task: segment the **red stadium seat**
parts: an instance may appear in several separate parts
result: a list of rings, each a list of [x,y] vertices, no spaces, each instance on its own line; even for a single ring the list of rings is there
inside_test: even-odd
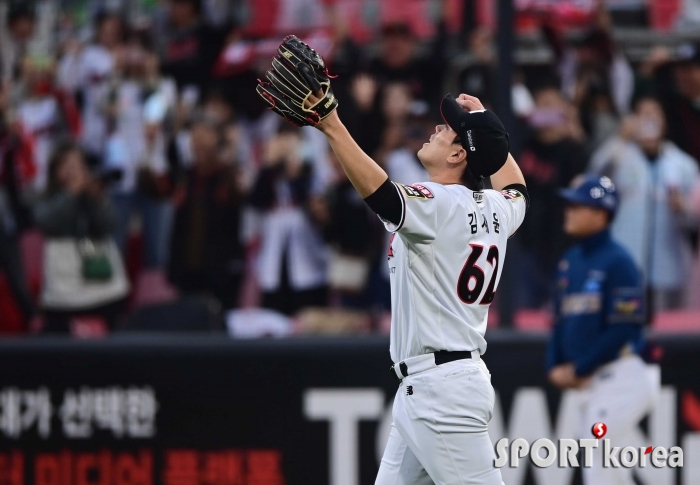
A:
[[[149,305],[166,303],[174,301],[178,296],[177,290],[170,285],[163,270],[142,270],[135,279],[131,304],[134,309]]]
[[[546,310],[531,310],[520,310],[515,315],[515,328],[519,330],[525,331],[544,332],[548,331],[551,327],[552,316],[550,312]]]
[[[661,333],[695,333],[700,332],[700,310],[682,310],[678,311],[672,311],[660,312],[655,315],[652,326],[655,331]]]

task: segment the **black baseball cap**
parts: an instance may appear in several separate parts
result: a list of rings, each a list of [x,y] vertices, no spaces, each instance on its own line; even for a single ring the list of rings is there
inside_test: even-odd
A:
[[[497,116],[492,111],[484,110],[466,112],[458,103],[452,94],[447,94],[443,99],[440,106],[441,114],[447,125],[457,133],[461,141],[461,145],[467,152],[467,168],[475,175],[479,177],[487,177],[497,172],[506,162],[509,151],[509,137],[503,125]]]

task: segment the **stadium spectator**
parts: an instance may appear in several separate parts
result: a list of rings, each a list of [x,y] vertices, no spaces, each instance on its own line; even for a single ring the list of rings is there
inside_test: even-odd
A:
[[[634,115],[627,120],[619,137],[609,141],[593,156],[590,167],[592,171],[609,174],[618,188],[620,196],[620,205],[617,217],[612,226],[612,234],[632,255],[636,263],[642,270],[652,294],[650,306],[655,311],[681,308],[692,255],[691,242],[691,231],[697,228],[697,221],[691,216],[690,195],[699,177],[697,162],[666,138],[667,124],[661,104],[655,98],[642,98],[636,104]]]
[[[4,273],[14,300],[20,311],[25,322],[29,321],[35,312],[35,306],[27,286],[18,243],[19,235],[30,223],[30,214],[21,196],[23,187],[27,185],[33,176],[35,171],[31,146],[30,142],[17,126],[13,127],[8,120],[7,111],[9,100],[9,83],[2,83],[0,87],[0,272]]]
[[[222,160],[235,161],[237,165],[239,179],[244,191],[248,191],[257,176],[259,166],[255,148],[255,142],[250,135],[249,124],[242,121],[237,110],[232,103],[224,90],[212,89],[207,94],[199,106],[183,107],[183,103],[175,110],[176,118],[175,126],[169,144],[168,151],[172,169],[178,170],[191,167],[193,163],[191,149],[191,118],[196,117],[204,118],[220,126],[224,137],[220,155]]]
[[[168,199],[172,191],[167,154],[167,134],[163,125],[165,119],[174,106],[176,95],[175,85],[171,80],[160,78],[157,56],[148,50],[139,39],[132,39],[116,56],[115,72],[110,81],[107,109],[110,133],[106,143],[103,168],[107,176],[114,180],[109,190],[118,218],[115,236],[120,249],[125,252],[131,218],[136,212],[141,216],[145,250],[145,267],[150,268],[162,268],[166,265],[172,215],[172,205]]]
[[[596,69],[580,71],[578,78],[577,94],[579,115],[582,127],[585,131],[587,152],[591,153],[617,132],[619,125],[619,116],[608,84]]]
[[[692,156],[696,161],[700,160],[700,96],[700,43],[694,45],[690,44],[681,45],[675,56],[672,52],[665,48],[660,47],[653,50],[648,58],[640,67],[637,83],[638,96],[653,95],[659,98],[664,106],[668,127],[668,138],[677,144],[679,148]]]
[[[533,135],[524,143],[519,163],[527,182],[531,200],[531,207],[516,237],[516,247],[522,248],[522,254],[517,257],[520,268],[518,277],[530,281],[522,290],[524,294],[518,297],[521,305],[537,308],[549,300],[551,285],[556,263],[567,243],[562,231],[563,209],[558,200],[557,190],[567,186],[574,176],[584,171],[586,162],[585,148],[580,141],[583,137],[575,110],[558,89],[550,86],[535,92],[535,108],[527,119]]]
[[[211,90],[204,100],[202,106],[202,113],[204,117],[213,121],[221,126],[224,134],[224,143],[222,151],[222,159],[240,161],[250,159],[250,148],[241,137],[241,128],[236,119],[236,111],[229,99],[223,91]],[[240,167],[248,170],[252,170],[256,167]]]
[[[202,0],[168,0],[168,19],[164,30],[158,37],[159,47],[164,74],[175,79],[180,89],[190,86],[198,89],[200,93],[207,88],[212,74],[212,68],[223,45],[223,38],[220,32],[206,24],[202,17]]]
[[[425,103],[420,101],[416,102],[412,96],[410,87],[407,83],[393,82],[385,85],[381,91],[381,100],[380,101],[382,121],[380,143],[375,154],[376,160],[383,166],[385,165],[389,154],[400,147],[404,144],[405,126],[408,116],[415,107],[417,103],[420,105]]]
[[[223,95],[235,105],[240,114],[256,120],[264,110],[264,105],[259,104],[256,99],[247,94],[251,88],[255,86],[256,81],[260,74],[255,68],[254,58],[246,54],[246,49],[251,48],[248,39],[244,37],[244,28],[233,28],[226,37],[225,43],[212,68],[212,79],[207,81],[209,87]]]
[[[426,116],[418,116],[412,115],[407,118],[403,125],[402,129],[401,144],[387,155],[386,159],[385,168],[390,179],[396,182],[406,184],[429,181],[429,175],[421,163],[416,154],[420,149],[430,138],[434,131],[434,125]]]
[[[609,92],[616,114],[624,115],[629,112],[629,108],[634,89],[634,73],[628,61],[614,43],[611,30],[612,24],[609,12],[605,9],[605,2],[598,0],[593,25],[580,37],[569,43],[565,43],[558,27],[548,22],[543,23],[543,32],[554,52],[557,60],[557,70],[561,80],[561,89],[566,97],[580,107],[582,101],[591,95],[590,90]]]
[[[337,2],[324,2],[324,6],[332,31],[333,49],[327,60],[333,74],[338,76],[334,82],[333,89],[339,98],[350,100],[354,82],[357,74],[361,69],[364,53],[362,47],[350,36],[351,21],[348,17],[343,5]]]
[[[16,110],[18,119],[25,133],[32,137],[34,148],[34,161],[37,173],[33,181],[33,187],[38,192],[44,191],[46,185],[48,161],[54,149],[54,145],[59,139],[79,136],[81,129],[80,116],[73,98],[62,89],[56,86],[54,80],[54,62],[50,57],[27,56],[22,63],[22,71],[21,82],[14,83],[14,98],[19,100]]]
[[[494,109],[496,82],[495,50],[493,44],[493,36],[491,30],[484,28],[478,28],[469,34],[468,54],[470,55],[469,64],[458,75],[457,80],[460,92],[468,93],[479,98],[487,109]]]
[[[369,65],[369,73],[383,85],[389,83],[405,83],[409,86],[411,96],[427,102],[430,107],[435,106],[443,93],[441,89],[445,70],[444,66],[447,37],[444,21],[441,17],[437,27],[437,35],[432,41],[432,54],[425,59],[420,58],[416,52],[417,40],[409,23],[399,21],[385,24],[381,31],[381,48],[379,57],[372,60]]]
[[[468,93],[479,98],[487,109],[498,109],[495,104],[496,88],[496,80],[498,65],[493,39],[493,33],[489,28],[479,27],[470,33],[468,40],[468,51],[466,55],[466,66],[455,76],[459,92]],[[531,93],[525,85],[522,73],[516,72],[512,83],[511,100],[514,113],[519,117],[526,117],[533,108],[534,103]]]
[[[170,250],[169,279],[183,294],[206,294],[217,299],[225,309],[237,308],[243,272],[243,246],[241,240],[241,219],[243,199],[235,167],[221,158],[221,149],[224,142],[220,124],[202,117],[194,122],[191,132],[191,145],[193,164],[186,172],[185,185],[176,195],[176,208]]]
[[[20,78],[23,59],[30,54],[30,44],[35,32],[36,22],[35,13],[30,2],[8,2],[9,6],[6,21],[6,28],[0,29],[0,79],[4,82],[14,82]]]
[[[372,77],[366,74],[360,74],[355,76],[350,84],[348,102],[339,107],[349,131],[362,149],[367,153],[375,153],[380,146],[384,124],[378,99],[379,83]]]
[[[109,328],[114,328],[124,307],[124,300],[129,290],[129,285],[118,249],[111,235],[114,225],[114,213],[99,181],[91,176],[83,152],[75,144],[66,144],[57,148],[50,161],[46,194],[35,206],[35,220],[46,239],[44,247],[44,272],[41,305],[44,316],[44,330],[50,332],[69,332],[74,321],[87,316],[100,317]]]
[[[233,107],[223,92],[217,91],[210,91],[203,101],[202,106],[202,114],[207,118],[223,126],[227,125],[233,121],[234,113]]]
[[[94,42],[83,48],[73,41],[69,43],[70,49],[64,56],[59,67],[59,83],[81,100],[83,125],[82,142],[93,165],[97,165],[101,160],[109,132],[107,107],[110,90],[110,80],[115,67],[115,57],[122,48],[124,40],[125,30],[121,19],[116,13],[104,12],[96,16]]]
[[[323,225],[324,238],[330,246],[331,256],[329,260],[329,286],[340,293],[342,306],[353,308],[371,308],[377,306],[388,308],[381,300],[381,295],[389,293],[388,278],[383,278],[381,274],[386,265],[385,254],[385,233],[382,229],[380,221],[354,189],[333,152],[329,150],[331,159],[334,165],[336,179],[326,194],[326,202],[314,215]],[[380,288],[383,283],[386,287],[383,292]]]
[[[327,252],[319,231],[308,210],[311,200],[323,194],[316,185],[314,169],[309,161],[302,159],[301,131],[283,123],[278,134],[268,142],[264,158],[265,166],[261,169],[250,196],[251,205],[261,214],[261,245],[257,263],[257,279],[262,291],[262,306],[291,316],[302,308],[310,306],[325,306],[327,302]]]

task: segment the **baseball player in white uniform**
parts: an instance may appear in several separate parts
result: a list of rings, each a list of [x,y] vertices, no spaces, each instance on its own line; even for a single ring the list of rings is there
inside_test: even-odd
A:
[[[316,127],[324,132],[353,185],[393,234],[388,257],[392,297],[391,357],[394,363],[392,372],[400,382],[393,408],[393,425],[377,478],[376,485],[428,484],[501,485],[501,473],[494,465],[494,451],[487,430],[493,412],[494,395],[489,372],[481,357],[487,346],[484,336],[489,306],[493,300],[500,276],[508,239],[517,229],[525,216],[528,195],[522,174],[508,151],[508,139],[502,124],[493,113],[485,110],[478,99],[463,94],[457,99],[449,95],[440,103],[444,121],[417,154],[431,177],[422,184],[404,185],[391,182],[382,168],[360,150],[334,112]],[[481,190],[482,176],[490,176],[494,190]]]
[[[481,358],[487,347],[484,337],[489,305],[493,301],[503,265],[508,238],[517,230],[525,215],[528,198],[523,175],[508,150],[508,135],[496,115],[484,109],[479,99],[462,93],[457,99],[447,94],[440,107],[444,121],[417,154],[431,179],[421,184],[405,185],[392,182],[382,168],[359,148],[339,119],[326,68],[317,53],[291,35],[282,44],[265,81],[259,81],[258,92],[276,113],[292,123],[313,125],[324,133],[353,186],[393,234],[389,251],[392,309],[391,343],[392,373],[400,382],[393,408],[393,425],[376,480],[376,485],[502,485],[501,473],[494,465],[495,453],[486,429],[493,413],[494,393],[487,368]],[[482,178],[490,176],[494,190],[483,190]]]

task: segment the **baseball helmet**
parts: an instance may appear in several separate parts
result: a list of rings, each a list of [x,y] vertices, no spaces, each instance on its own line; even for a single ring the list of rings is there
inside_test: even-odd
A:
[[[605,176],[593,175],[586,175],[575,181],[571,188],[563,189],[559,189],[559,195],[565,200],[570,203],[577,204],[603,209],[609,212],[613,217],[616,212],[619,202],[619,194],[614,184],[611,179]]]

